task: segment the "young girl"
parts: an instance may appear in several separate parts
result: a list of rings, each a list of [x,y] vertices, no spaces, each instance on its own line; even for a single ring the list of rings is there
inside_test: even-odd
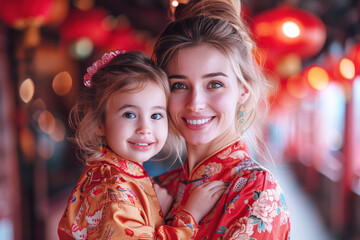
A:
[[[254,44],[250,37],[245,24],[240,20],[238,12],[227,0],[190,0],[189,4],[176,13],[179,18],[168,24],[158,38],[153,55],[158,66],[165,70],[168,76],[171,88],[169,104],[169,115],[176,128],[185,141],[187,156],[184,169],[176,169],[158,178],[158,183],[167,188],[175,199],[175,203],[166,218],[170,224],[173,218],[183,207],[190,195],[191,189],[204,182],[221,180],[229,183],[229,187],[215,208],[201,220],[199,231],[194,239],[204,239],[285,240],[290,239],[290,227],[289,216],[283,192],[274,176],[251,157],[247,144],[248,140],[258,160],[272,159],[264,150],[265,142],[257,124],[266,111],[268,84],[253,56]]]
[[[197,223],[215,204],[225,190],[225,186],[222,182],[208,183],[194,189],[192,196],[181,211],[174,217],[172,225],[164,226],[163,215],[167,213],[161,210],[152,184],[142,164],[155,155],[163,148],[168,134],[167,101],[169,94],[169,88],[166,75],[145,55],[139,52],[122,52],[117,51],[106,54],[89,68],[84,78],[85,93],[72,110],[71,118],[76,130],[75,139],[86,162],[87,167],[72,192],[58,228],[59,239],[155,239],[190,239],[196,235],[198,228]],[[207,203],[199,207],[195,200]]]

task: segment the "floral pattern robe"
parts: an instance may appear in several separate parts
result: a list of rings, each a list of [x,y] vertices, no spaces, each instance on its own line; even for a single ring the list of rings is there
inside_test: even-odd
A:
[[[78,181],[70,196],[64,213],[60,221],[58,228],[58,234],[61,239],[119,239],[123,240],[130,239],[190,239],[194,237],[198,229],[198,226],[190,213],[185,210],[177,213],[174,221],[171,226],[164,226],[164,222],[162,212],[154,189],[152,183],[143,167],[137,163],[122,159],[109,150],[103,154],[103,160],[90,163]]]
[[[170,224],[175,220],[174,216],[181,210],[189,195],[189,191],[196,186],[209,181],[220,180],[229,184],[229,186],[222,197],[212,211],[199,222],[200,228],[195,239],[218,239],[226,240],[230,239],[249,240],[286,240],[290,239],[290,229],[289,214],[283,193],[277,181],[271,173],[252,160],[243,139],[225,147],[204,160],[190,173],[186,173],[187,166],[174,170],[154,179],[160,184],[168,190],[175,200],[172,209],[166,217],[166,221]]]

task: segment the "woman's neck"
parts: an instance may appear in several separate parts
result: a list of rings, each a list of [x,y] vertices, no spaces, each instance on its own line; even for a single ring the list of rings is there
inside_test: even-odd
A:
[[[219,137],[208,143],[204,144],[197,145],[186,143],[187,153],[188,173],[191,174],[191,173],[195,167],[208,157],[222,148],[233,142],[234,142],[239,139],[239,136],[235,135],[230,136],[226,135],[228,136]]]

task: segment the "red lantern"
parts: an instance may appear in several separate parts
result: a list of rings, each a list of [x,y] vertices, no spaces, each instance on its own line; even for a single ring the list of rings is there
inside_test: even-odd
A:
[[[303,59],[311,57],[318,53],[324,45],[326,37],[326,30],[324,25],[319,18],[305,11],[288,7],[280,7],[275,9],[269,10],[258,15],[254,19],[251,25],[251,29],[254,34],[259,46],[269,52],[269,55],[273,56],[286,55],[290,53],[294,53],[299,55]]]
[[[148,50],[146,44],[146,36],[141,37],[141,35],[136,33],[131,27],[130,28],[122,29],[117,29],[112,32],[111,36],[104,46],[104,52],[107,52],[117,50],[115,49],[122,50],[130,51],[133,50],[138,50],[146,52],[152,52],[150,51],[146,51]]]
[[[5,0],[0,0],[0,15],[3,20],[6,24],[10,26],[21,30],[26,29],[24,37],[24,47],[34,47],[38,45],[40,41],[39,27],[40,27],[47,22],[49,18],[52,5],[52,0],[11,0],[13,1]]]
[[[30,22],[31,22],[39,26],[43,24],[47,21],[49,17],[52,4],[52,0],[10,0],[12,1],[6,0],[0,0],[1,7],[0,12],[1,17],[5,23],[12,27],[19,28],[17,29],[22,29],[28,26]]]
[[[93,8],[92,10],[86,11],[77,10],[77,9],[72,10],[60,28],[60,33],[62,40],[66,43],[71,43],[82,38],[86,38],[90,39],[95,46],[102,46],[108,39],[110,35],[111,31],[111,27],[107,25],[107,21],[105,19],[108,14],[105,10],[98,8]]]

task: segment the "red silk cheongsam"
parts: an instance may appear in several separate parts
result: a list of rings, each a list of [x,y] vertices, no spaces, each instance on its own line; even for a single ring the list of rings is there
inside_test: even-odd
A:
[[[109,150],[108,150],[101,160],[91,162],[82,175],[72,192],[63,215],[58,226],[58,234],[61,239],[119,239],[123,240],[132,239],[189,239],[193,238],[198,230],[198,226],[190,213],[185,210],[177,213],[174,221],[171,226],[163,226],[164,223],[160,206],[155,192],[152,183],[143,167],[137,163],[122,159]]]
[[[283,193],[277,181],[270,172],[251,159],[249,152],[244,142],[241,140],[223,148],[205,159],[193,169],[192,173],[186,173],[187,165],[183,168],[176,169],[154,179],[169,191],[175,200],[172,209],[165,219],[170,224],[174,221],[174,217],[183,207],[191,189],[196,186],[209,181],[220,180],[229,184],[228,188],[213,210],[199,222],[200,230],[194,239],[211,239],[226,240],[230,239],[249,240],[286,240],[290,239],[290,229],[289,214]]]

